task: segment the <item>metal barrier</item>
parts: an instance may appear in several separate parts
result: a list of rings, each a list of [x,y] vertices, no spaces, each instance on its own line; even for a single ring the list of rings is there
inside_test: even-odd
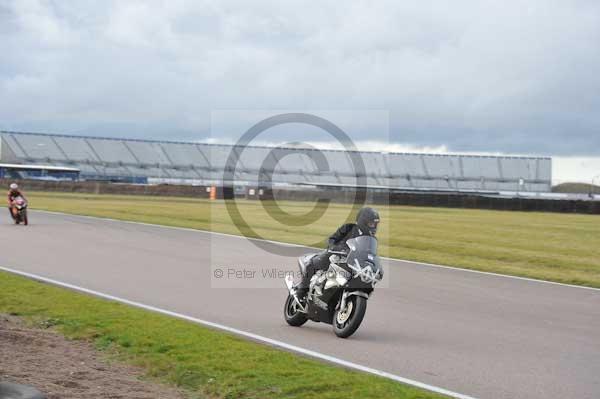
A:
[[[26,180],[17,182],[27,191],[65,192],[99,194],[191,197],[209,199],[213,193],[215,199],[230,199],[241,196],[251,200],[270,200],[315,201],[319,199],[329,199],[333,202],[344,203],[353,203],[355,196],[354,191],[340,190],[294,189],[278,189],[272,190],[254,187],[247,187],[244,195],[233,191],[232,187],[191,186],[187,185],[141,185],[88,181],[51,181]],[[427,193],[368,191],[366,201],[370,204],[400,205],[434,207],[522,211],[600,214],[600,201],[568,200],[497,197],[471,194],[451,193]],[[0,179],[0,187],[8,187],[12,180]]]

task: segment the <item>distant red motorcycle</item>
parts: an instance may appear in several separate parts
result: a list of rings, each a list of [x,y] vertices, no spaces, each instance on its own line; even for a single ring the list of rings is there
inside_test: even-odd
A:
[[[14,221],[17,225],[21,223],[28,226],[28,220],[27,209],[28,203],[23,197],[19,196],[13,200],[13,205],[16,210],[13,214]]]

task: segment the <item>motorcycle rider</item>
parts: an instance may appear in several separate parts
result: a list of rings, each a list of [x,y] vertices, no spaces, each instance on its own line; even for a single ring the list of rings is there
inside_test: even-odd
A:
[[[22,191],[21,191],[16,183],[11,183],[9,187],[8,196],[8,206],[11,217],[15,220],[17,211],[14,202],[17,197],[22,197],[26,202],[26,198]]]
[[[310,264],[308,264],[300,282],[297,287],[296,292],[299,299],[304,298],[307,294],[312,276],[319,270],[328,270],[330,262],[328,250],[347,252],[348,248],[346,244],[346,240],[366,235],[375,236],[380,219],[378,213],[375,209],[368,207],[363,207],[358,213],[356,219],[356,223],[348,223],[341,226],[329,237],[328,248],[312,258]]]

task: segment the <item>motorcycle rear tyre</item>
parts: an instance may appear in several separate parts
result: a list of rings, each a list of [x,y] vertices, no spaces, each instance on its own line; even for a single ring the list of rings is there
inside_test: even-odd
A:
[[[284,311],[284,317],[286,322],[290,325],[295,327],[299,327],[306,323],[308,319],[306,315],[299,311],[293,311],[292,306],[295,300],[293,296],[288,294],[288,296],[285,302]]]

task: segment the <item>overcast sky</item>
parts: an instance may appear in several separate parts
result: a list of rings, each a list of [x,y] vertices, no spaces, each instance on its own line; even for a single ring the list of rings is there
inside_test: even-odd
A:
[[[595,0],[428,1],[410,2],[388,1],[313,1],[309,2],[277,1],[58,1],[0,0],[0,129],[165,139],[200,140],[211,137],[211,111],[223,109],[389,110],[389,124],[360,124],[353,133],[354,140],[387,141],[416,148],[440,148],[456,152],[476,151],[569,156],[600,156],[600,2]]]

